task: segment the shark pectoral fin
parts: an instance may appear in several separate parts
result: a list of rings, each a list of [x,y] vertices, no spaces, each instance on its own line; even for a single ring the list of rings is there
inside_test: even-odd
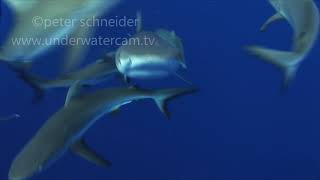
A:
[[[82,94],[84,87],[84,86],[81,81],[77,81],[69,88],[65,102],[65,106],[67,106],[70,102],[72,99],[77,97],[81,94]]]
[[[266,31],[267,28],[273,23],[280,20],[284,19],[284,17],[279,13],[276,14],[271,17],[264,23],[260,29],[260,31]]]
[[[195,88],[182,88],[178,89],[171,89],[161,90],[155,91],[153,99],[154,99],[157,105],[160,110],[167,118],[168,119],[170,119],[170,113],[167,106],[167,102],[171,99],[184,95],[193,93],[197,91],[197,89]]]
[[[82,139],[77,142],[71,147],[72,152],[87,160],[88,161],[93,163],[99,166],[105,167],[109,167],[112,165],[111,161],[105,159],[90,148],[87,144],[83,139]]]
[[[136,14],[136,33],[138,33],[142,31],[143,29],[142,15],[141,11],[138,11]]]

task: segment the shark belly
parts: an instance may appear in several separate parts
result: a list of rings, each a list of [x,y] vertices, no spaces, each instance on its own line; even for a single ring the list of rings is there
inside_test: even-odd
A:
[[[133,60],[132,65],[127,71],[126,74],[127,76],[132,78],[147,79],[157,79],[166,77],[175,72],[179,69],[180,65],[180,64],[177,60],[171,59],[161,58],[147,59],[143,58],[138,61]]]

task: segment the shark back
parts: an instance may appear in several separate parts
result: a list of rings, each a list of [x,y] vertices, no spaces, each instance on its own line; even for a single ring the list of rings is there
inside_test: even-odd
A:
[[[319,30],[319,11],[316,5],[313,0],[270,0],[271,3],[278,12],[284,17],[288,20],[289,24],[293,27],[294,31],[294,41],[293,50],[304,54],[308,53],[313,46],[317,38]]]

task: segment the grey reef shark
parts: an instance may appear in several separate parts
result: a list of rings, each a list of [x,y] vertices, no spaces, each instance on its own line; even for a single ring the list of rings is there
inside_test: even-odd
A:
[[[293,46],[291,51],[285,51],[272,49],[256,46],[251,46],[245,47],[249,52],[261,58],[265,61],[272,64],[281,69],[284,73],[284,88],[287,89],[291,82],[294,78],[299,67],[309,53],[313,47],[318,36],[319,32],[319,12],[318,8],[313,0],[268,0],[276,11],[275,15],[269,18],[261,28],[261,31],[265,31],[269,26],[271,24],[277,21],[282,20],[287,20],[294,30]]]
[[[0,49],[0,60],[10,63],[15,62],[13,65],[22,64],[29,64],[37,57],[47,52],[55,46],[44,42],[51,42],[51,40],[61,39],[66,36],[77,38],[85,38],[90,37],[93,33],[95,28],[81,25],[80,21],[94,17],[99,17],[111,11],[112,8],[119,4],[120,0],[4,0],[4,3],[11,9],[14,16],[13,25],[6,40]],[[71,69],[81,62],[83,56],[87,49],[87,46],[80,45],[68,46],[63,69],[67,71]],[[52,22],[57,20],[64,21],[68,20],[73,22],[72,25],[50,25],[45,26],[45,22]],[[22,41],[37,42],[41,42],[38,44],[22,43]],[[15,41],[19,41],[21,43],[13,43]]]
[[[187,69],[185,61],[184,50],[183,45],[181,40],[174,31],[170,31],[162,29],[160,29],[154,32],[150,31],[142,31],[142,17],[140,11],[137,14],[137,23],[136,35],[135,35],[129,39],[129,43],[122,46],[116,51],[116,65],[120,73],[122,73],[127,82],[130,78],[135,79],[158,79],[167,77],[173,75],[178,77],[189,84],[192,84],[183,78],[176,72],[181,68]]]
[[[85,93],[81,82],[76,82],[69,90],[64,107],[57,112],[45,123],[31,140],[16,157],[12,163],[9,173],[9,180],[24,180],[29,178],[36,174],[41,172],[57,160],[68,150],[69,150],[95,164],[103,166],[110,166],[111,162],[105,159],[89,148],[83,139],[85,133],[97,120],[106,114],[114,111],[124,105],[137,100],[152,98],[163,114],[169,117],[169,112],[167,108],[167,104],[168,100],[179,96],[195,92],[196,90],[192,88],[185,88],[154,90],[146,90],[134,87],[130,88],[109,88],[89,93]]]
[[[115,75],[119,74],[117,69],[115,63],[114,53],[107,53],[104,58],[100,59],[93,63],[88,65],[81,69],[65,74],[53,79],[50,79],[28,73],[25,71],[20,71],[18,76],[33,88],[35,92],[36,96],[36,101],[43,97],[45,91],[49,89],[58,88],[68,88],[76,82],[80,80],[83,84],[90,85],[94,85],[106,80]]]

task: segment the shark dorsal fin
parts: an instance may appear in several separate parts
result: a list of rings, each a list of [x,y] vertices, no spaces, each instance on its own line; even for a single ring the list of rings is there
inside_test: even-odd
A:
[[[103,167],[107,167],[111,166],[111,162],[110,161],[105,159],[89,147],[86,142],[82,139],[78,141],[71,147],[72,152],[89,161],[95,164]]]
[[[70,101],[76,97],[78,97],[81,93],[82,95],[83,90],[83,86],[81,82],[80,81],[76,81],[69,89],[65,102],[65,106],[67,106],[70,102]]]
[[[138,11],[136,14],[136,33],[138,33],[142,32],[143,26],[142,17],[142,15],[141,11]]]

